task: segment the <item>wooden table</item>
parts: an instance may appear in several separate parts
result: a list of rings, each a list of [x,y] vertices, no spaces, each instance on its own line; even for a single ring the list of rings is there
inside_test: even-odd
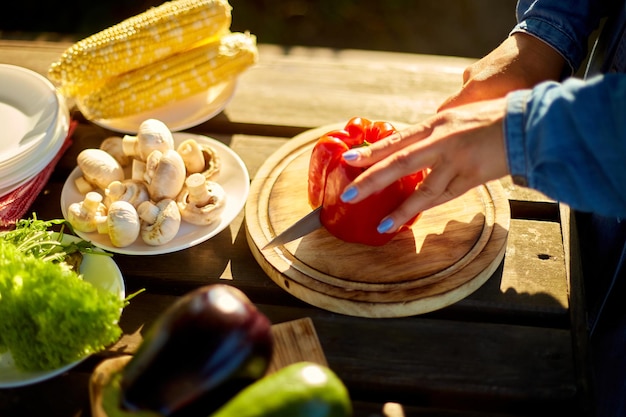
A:
[[[385,403],[401,403],[405,415],[465,416],[548,415],[584,415],[590,407],[580,278],[577,267],[575,236],[571,234],[569,210],[537,193],[515,186],[508,178],[501,180],[512,210],[505,259],[482,288],[456,304],[428,314],[406,318],[374,319],[347,316],[312,307],[290,295],[270,280],[252,256],[246,237],[243,211],[221,234],[191,249],[159,256],[113,256],[123,272],[128,293],[144,287],[147,291],[132,301],[122,315],[123,337],[114,346],[59,377],[28,387],[0,390],[0,416],[89,416],[88,380],[93,368],[105,358],[133,352],[141,340],[141,333],[159,313],[182,294],[201,285],[226,281],[244,291],[275,324],[310,316],[330,367],[345,381],[353,398],[356,416],[382,416]],[[231,147],[244,161],[252,178],[268,157],[295,135],[312,128],[346,120],[356,115],[374,119],[414,123],[433,113],[442,100],[460,86],[462,71],[471,61],[463,58],[348,50],[337,50],[260,45],[260,62],[241,77],[234,98],[219,116],[189,131],[214,137]],[[75,164],[75,157],[82,148],[98,146],[101,140],[112,133],[73,114],[80,122],[74,134],[74,144],[64,156],[45,189],[32,208],[40,218],[61,218],[59,198],[62,185]],[[69,44],[0,40],[0,62],[23,66],[44,74],[48,66]]]

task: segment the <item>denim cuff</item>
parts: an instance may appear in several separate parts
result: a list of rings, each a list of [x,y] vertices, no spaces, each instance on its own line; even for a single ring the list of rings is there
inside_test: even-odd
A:
[[[585,57],[586,51],[582,49],[577,41],[551,22],[538,18],[527,18],[516,25],[510,33],[523,32],[536,37],[549,45],[562,55],[569,67],[569,73],[563,76],[571,75],[578,69]]]
[[[507,94],[507,112],[504,121],[504,136],[509,172],[515,184],[523,186],[528,186],[528,179],[525,137],[525,119],[526,103],[532,90],[519,90]]]

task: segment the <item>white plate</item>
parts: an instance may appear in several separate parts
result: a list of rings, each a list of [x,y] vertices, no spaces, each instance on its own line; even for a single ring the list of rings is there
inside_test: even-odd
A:
[[[217,140],[204,136],[187,133],[173,133],[176,146],[186,139],[192,138],[199,142],[211,145],[221,160],[221,170],[216,180],[224,189],[226,193],[226,203],[219,220],[208,226],[196,226],[183,221],[177,235],[169,243],[158,246],[151,246],[144,243],[140,238],[134,243],[128,246],[119,248],[112,245],[108,236],[104,234],[77,232],[79,236],[99,247],[111,252],[134,255],[153,255],[173,252],[191,247],[206,241],[226,228],[242,210],[248,197],[250,186],[249,174],[245,165],[238,155],[227,146]],[[69,176],[64,185],[61,195],[61,207],[63,215],[67,220],[67,209],[71,203],[83,201],[84,197],[76,188],[74,180],[82,174],[77,166]]]
[[[165,123],[172,132],[179,131],[198,125],[210,119],[218,114],[223,110],[234,94],[236,86],[236,80],[221,83],[211,88],[207,91],[159,108],[122,118],[108,119],[89,119],[94,123],[102,127],[118,132],[130,134],[136,134],[141,123],[148,119],[156,119]],[[77,107],[82,111],[80,102],[76,102]]]
[[[106,290],[119,295],[120,299],[125,299],[125,287],[122,275],[117,265],[110,256],[106,256],[89,254],[85,254],[80,267],[80,271],[84,280],[103,290]],[[61,374],[85,360],[87,356],[82,359],[53,370],[47,371],[23,371],[16,368],[10,353],[0,354],[0,388],[13,388],[32,384],[46,380]],[[79,239],[73,236],[65,235],[63,239],[78,241]]]
[[[53,85],[44,77],[28,69],[8,64],[0,64],[0,125],[3,131],[0,140],[0,163],[4,162],[35,149],[40,143],[53,134],[59,106],[57,95]]]
[[[0,196],[4,195],[24,184],[40,173],[54,158],[63,145],[67,136],[69,129],[70,119],[69,112],[66,106],[62,100],[57,117],[54,124],[55,129],[47,143],[42,143],[26,155],[20,155],[12,160],[0,165]]]

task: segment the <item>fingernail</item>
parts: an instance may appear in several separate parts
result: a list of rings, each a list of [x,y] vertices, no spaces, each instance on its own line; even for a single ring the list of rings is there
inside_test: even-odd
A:
[[[394,225],[393,219],[392,219],[388,217],[381,221],[377,228],[377,231],[382,234],[388,232]]]
[[[360,154],[357,150],[353,149],[350,149],[342,154],[344,160],[349,161],[353,161],[358,159],[360,155]]]
[[[353,200],[358,195],[358,191],[356,187],[352,186],[350,187],[349,187],[341,194],[340,199],[344,202],[349,202]]]

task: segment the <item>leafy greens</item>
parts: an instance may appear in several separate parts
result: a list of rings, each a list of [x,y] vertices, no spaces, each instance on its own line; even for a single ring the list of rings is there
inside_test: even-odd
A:
[[[86,242],[64,245],[57,234],[47,229],[64,221],[44,221],[33,219],[17,225],[14,231],[0,233],[0,352],[9,350],[18,368],[24,370],[48,370],[57,368],[104,349],[120,337],[121,330],[118,324],[120,313],[126,302],[111,292],[100,290],[82,278],[65,260],[67,256],[78,251],[91,251],[90,244]]]

